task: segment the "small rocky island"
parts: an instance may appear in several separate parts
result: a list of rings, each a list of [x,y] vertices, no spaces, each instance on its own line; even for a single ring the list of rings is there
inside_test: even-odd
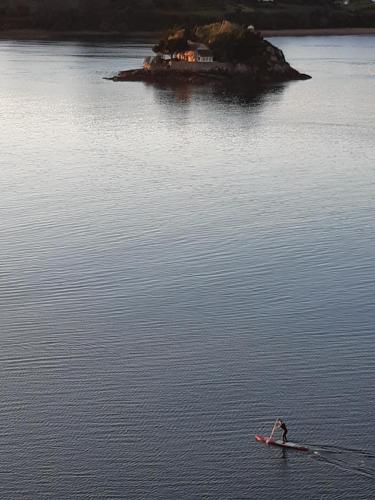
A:
[[[311,77],[296,70],[286,61],[282,51],[264,39],[260,32],[256,31],[253,26],[244,27],[227,21],[189,29],[170,30],[153,48],[156,56],[145,58],[143,68],[124,71],[113,77],[112,81],[142,81],[154,83],[190,83],[194,84],[217,83],[227,84],[237,83],[249,86],[257,86],[294,80],[305,80]]]

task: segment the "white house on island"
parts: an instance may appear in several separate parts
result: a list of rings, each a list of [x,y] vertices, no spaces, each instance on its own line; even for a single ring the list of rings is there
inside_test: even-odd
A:
[[[177,53],[176,55],[176,59],[182,61],[194,63],[210,63],[214,62],[213,53],[205,44],[188,41],[188,48],[186,51]]]
[[[173,60],[165,54],[158,54],[155,56],[146,57],[144,61],[143,68],[147,70],[157,69],[169,67],[173,65],[176,70],[179,66],[179,63],[191,63],[192,68],[197,63],[205,63],[207,64],[214,63],[214,59],[212,51],[204,44],[195,42],[188,41],[188,48],[184,51],[176,53]]]

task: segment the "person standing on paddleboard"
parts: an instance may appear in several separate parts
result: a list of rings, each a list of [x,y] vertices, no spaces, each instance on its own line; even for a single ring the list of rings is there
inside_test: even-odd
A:
[[[277,427],[283,430],[283,434],[282,437],[283,443],[286,443],[287,441],[287,436],[288,430],[285,423],[282,419],[279,418],[278,420]]]

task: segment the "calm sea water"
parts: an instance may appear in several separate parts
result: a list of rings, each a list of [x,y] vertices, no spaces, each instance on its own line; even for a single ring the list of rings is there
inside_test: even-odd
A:
[[[314,76],[312,80],[273,87],[258,95],[235,95],[202,88],[167,89],[138,83],[114,83],[101,78],[139,65],[151,48],[144,44],[123,44],[0,42],[1,240],[0,294],[0,497],[4,499],[373,499],[375,488],[374,385],[375,365],[375,225],[374,196],[375,37],[275,38],[295,67]],[[284,452],[255,443],[254,433],[268,433],[278,415],[287,420],[290,440],[311,444],[313,453]]]

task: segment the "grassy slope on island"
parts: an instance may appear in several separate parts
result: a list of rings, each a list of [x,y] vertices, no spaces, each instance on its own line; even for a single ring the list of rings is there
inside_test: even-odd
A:
[[[131,31],[159,31],[173,25],[193,26],[199,24],[207,24],[224,18],[242,24],[253,24],[258,29],[297,29],[359,27],[375,27],[375,4],[370,0],[351,0],[347,6],[340,0],[276,0],[267,3],[260,0],[55,0],[46,2],[42,0],[0,0],[0,30],[25,29],[60,31],[85,31],[89,30],[103,32],[117,31],[124,33]]]

